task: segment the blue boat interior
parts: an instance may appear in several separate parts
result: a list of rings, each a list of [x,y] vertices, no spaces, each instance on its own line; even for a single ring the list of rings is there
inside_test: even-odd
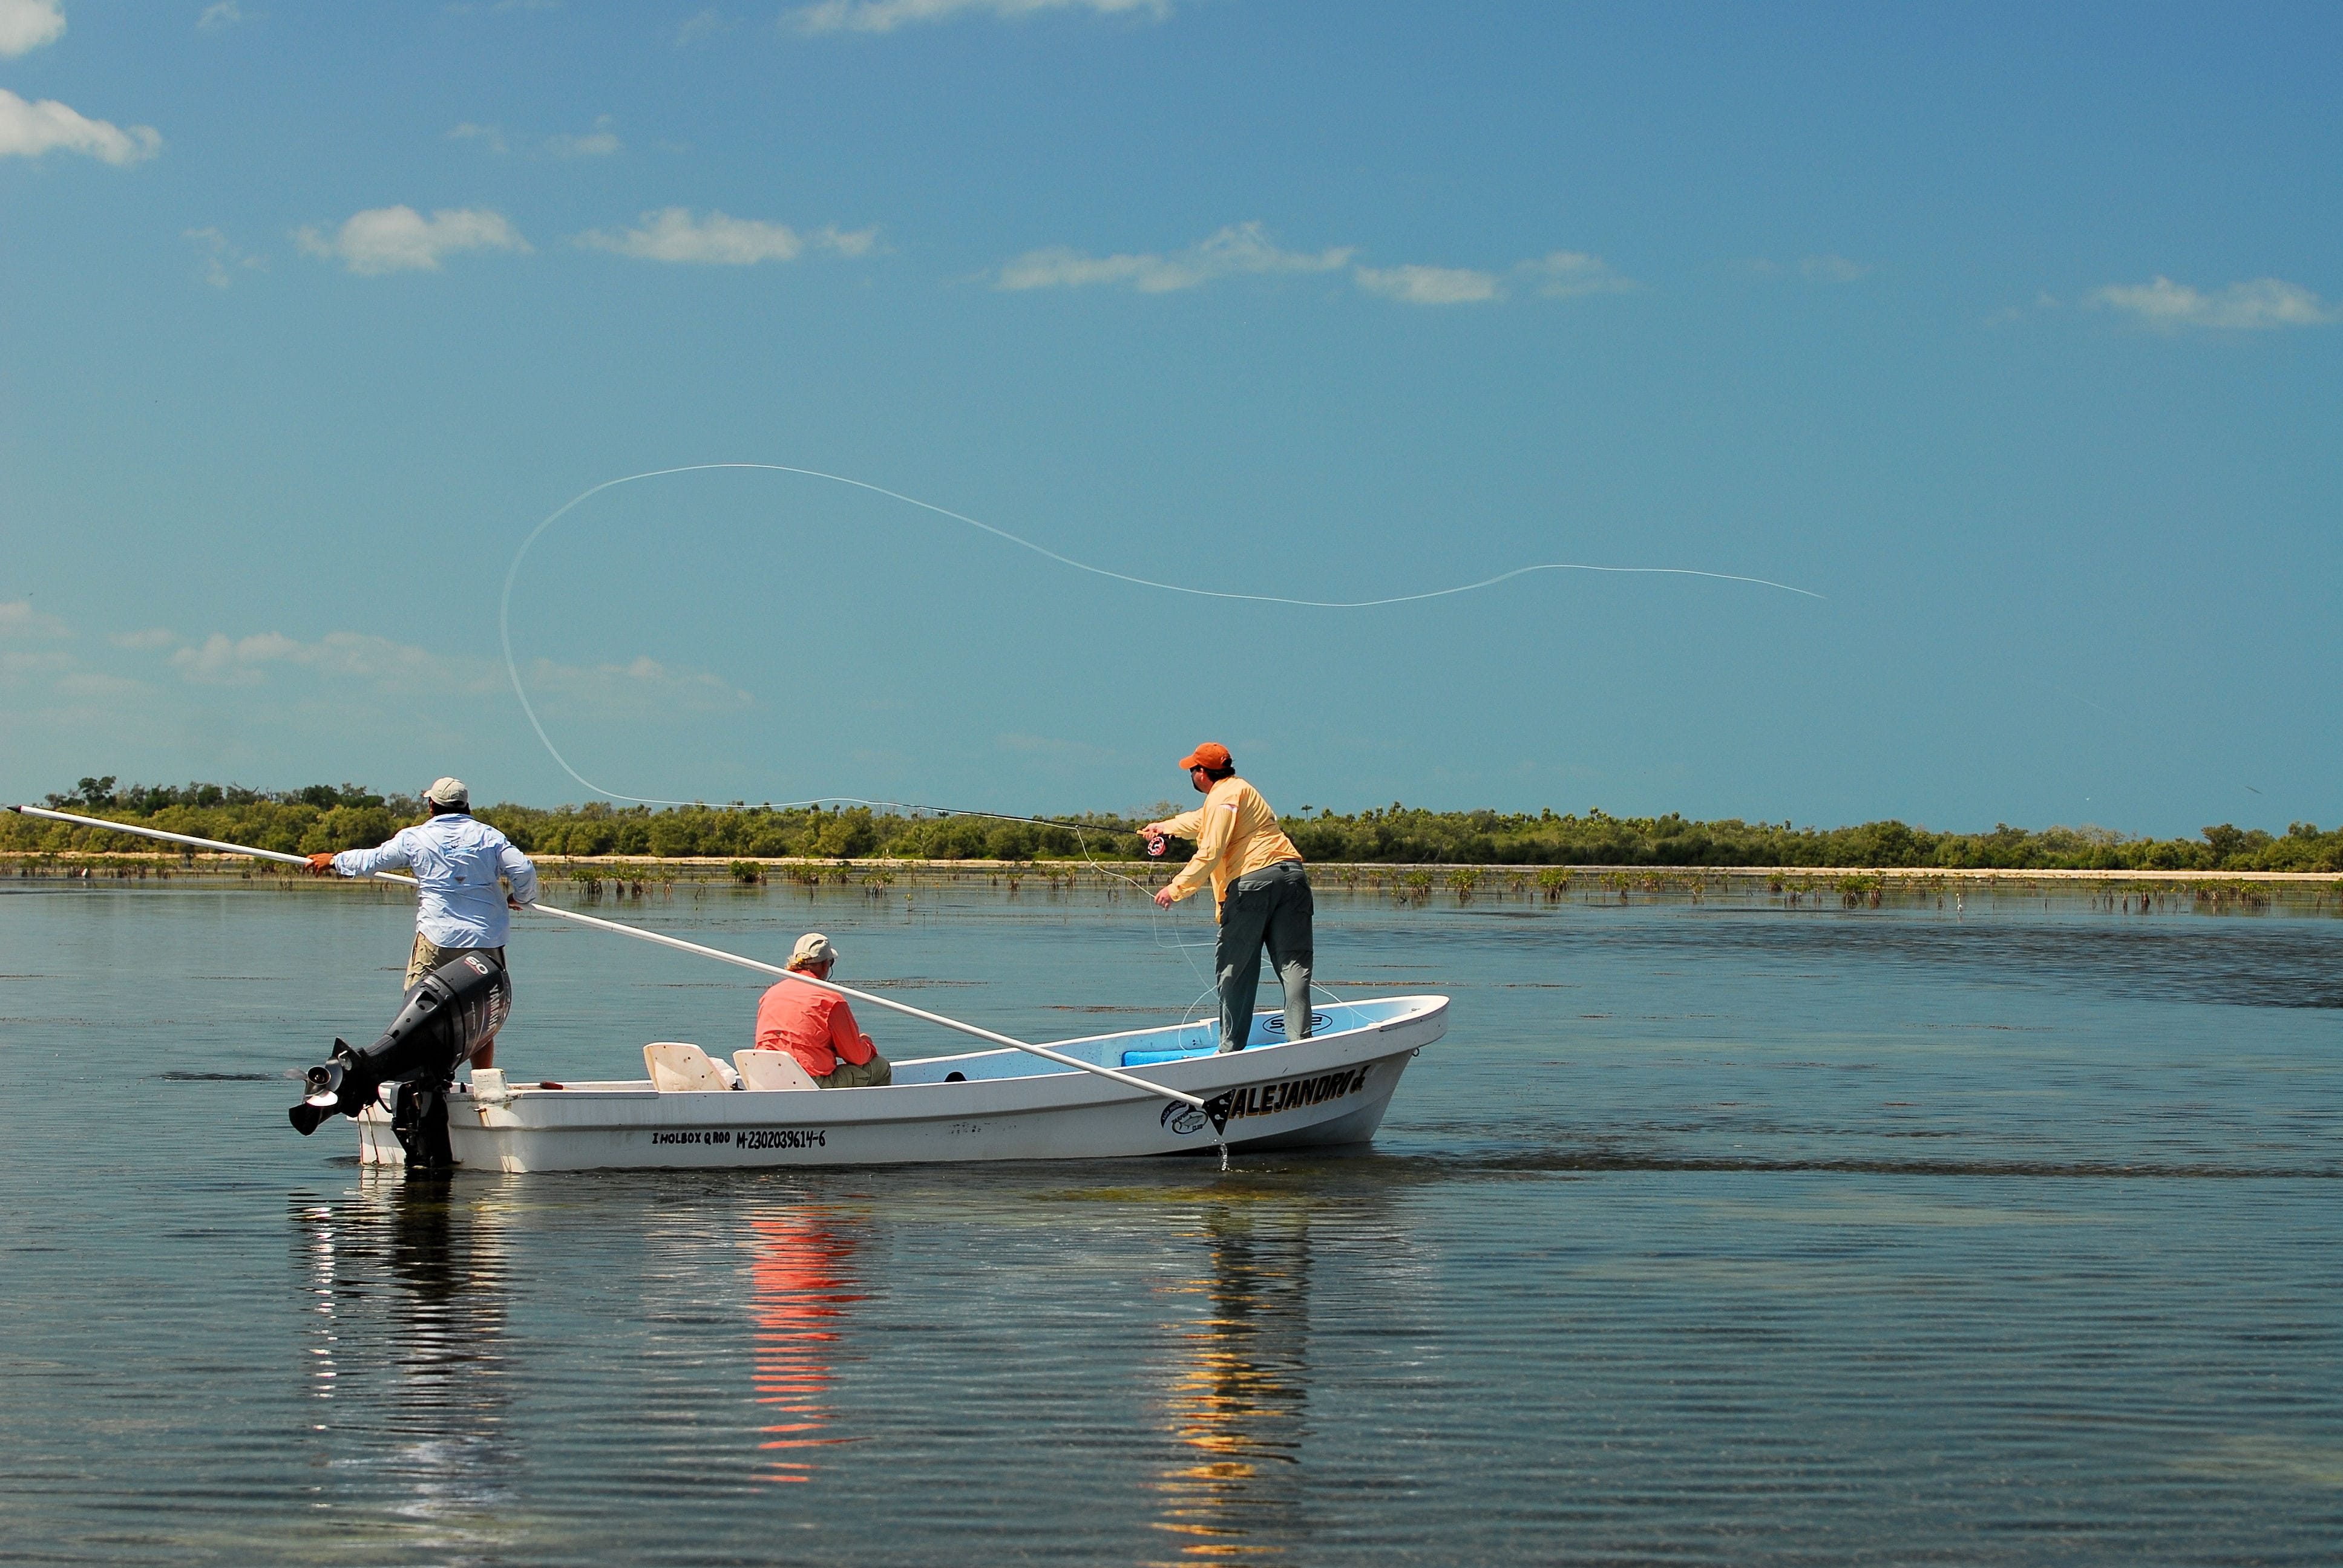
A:
[[[1218,1049],[1219,1026],[1215,1019],[1144,1030],[1064,1041],[1035,1041],[1061,1053],[1103,1066],[1141,1069],[1211,1054]],[[904,1060],[893,1063],[893,1081],[898,1084],[930,1083],[965,1080],[1031,1077],[1077,1070],[1018,1050],[1005,1050]],[[1319,1003],[1312,1012],[1312,1034],[1317,1036],[1379,1024],[1414,1010],[1414,998]],[[1248,1050],[1286,1043],[1285,1021],[1281,1010],[1257,1013],[1247,1043]]]

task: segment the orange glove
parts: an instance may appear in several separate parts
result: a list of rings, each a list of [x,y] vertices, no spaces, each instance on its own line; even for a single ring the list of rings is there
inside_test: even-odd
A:
[[[321,877],[334,874],[333,866],[334,855],[328,851],[310,854],[307,858],[309,874]]]

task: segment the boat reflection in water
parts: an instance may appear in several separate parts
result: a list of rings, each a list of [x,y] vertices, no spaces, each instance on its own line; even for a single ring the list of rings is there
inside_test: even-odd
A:
[[[504,1540],[496,1514],[509,1506],[515,1456],[508,1433],[509,1401],[506,1387],[508,1235],[502,1210],[447,1179],[368,1171],[338,1200],[297,1194],[290,1208],[309,1351],[303,1372],[312,1401],[306,1436],[320,1449],[318,1469],[335,1481],[320,1488],[332,1506],[371,1519],[382,1513],[411,1523],[414,1546],[471,1554]]]
[[[1202,1216],[1199,1275],[1173,1288],[1196,1299],[1196,1313],[1175,1319],[1164,1410],[1172,1433],[1183,1451],[1156,1484],[1163,1502],[1155,1527],[1177,1539],[1177,1562],[1212,1557],[1275,1558],[1302,1534],[1299,1463],[1304,1436],[1311,1257],[1306,1218],[1290,1210],[1264,1214],[1259,1205],[1207,1207]]]
[[[850,1221],[796,1210],[786,1216],[754,1218],[748,1222],[752,1253],[753,1369],[754,1397],[771,1419],[759,1425],[759,1451],[769,1455],[758,1468],[758,1480],[799,1483],[814,1479],[818,1449],[855,1440],[825,1433],[835,1425],[835,1413],[827,1402],[836,1368],[842,1361],[841,1336],[849,1305],[868,1299],[851,1265],[860,1240]]]

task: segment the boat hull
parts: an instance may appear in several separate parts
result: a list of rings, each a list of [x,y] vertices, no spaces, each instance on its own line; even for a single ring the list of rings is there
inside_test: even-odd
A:
[[[1217,1152],[1222,1141],[1204,1115],[1182,1103],[1015,1051],[990,1051],[900,1062],[890,1088],[799,1091],[656,1091],[648,1081],[585,1083],[478,1097],[461,1085],[449,1099],[449,1141],[459,1168],[512,1172],[597,1169],[715,1169],[1119,1158]],[[1446,998],[1421,997],[1329,1004],[1312,1039],[1289,1043],[1272,1037],[1243,1051],[1124,1067],[1121,1059],[1161,1043],[1194,1048],[1196,1025],[1052,1043],[1052,1048],[1206,1099],[1231,1096],[1224,1140],[1231,1151],[1365,1143],[1373,1136],[1410,1059],[1443,1033]],[[357,1120],[362,1163],[390,1166],[404,1162],[386,1111],[373,1105]]]

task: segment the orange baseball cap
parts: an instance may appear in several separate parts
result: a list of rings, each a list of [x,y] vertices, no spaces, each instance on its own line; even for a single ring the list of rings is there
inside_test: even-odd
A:
[[[1202,768],[1215,769],[1232,767],[1232,759],[1226,747],[1216,742],[1207,742],[1199,746],[1188,756],[1181,760],[1180,766],[1184,769]]]

